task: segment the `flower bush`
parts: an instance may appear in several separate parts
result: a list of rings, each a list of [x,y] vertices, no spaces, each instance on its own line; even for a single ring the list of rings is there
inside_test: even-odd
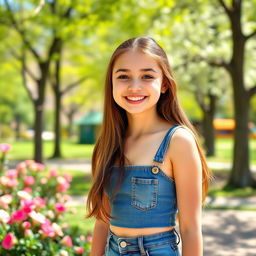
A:
[[[70,185],[71,179],[70,175],[58,175],[57,170],[50,170],[47,172],[45,166],[32,160],[27,160],[18,164],[15,169],[6,169],[6,154],[11,150],[11,146],[7,144],[0,144],[0,152],[2,155],[0,159],[0,255],[31,256],[48,256],[89,255],[91,240],[91,236],[78,235],[76,230],[70,229],[67,224],[61,224],[61,219],[68,210],[67,204],[69,197],[66,193]]]

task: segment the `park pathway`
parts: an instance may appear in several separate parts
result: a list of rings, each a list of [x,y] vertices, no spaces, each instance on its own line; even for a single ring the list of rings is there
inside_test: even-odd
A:
[[[256,215],[255,211],[246,211],[224,210],[207,210],[203,212],[203,224],[204,246],[204,256],[256,256]]]

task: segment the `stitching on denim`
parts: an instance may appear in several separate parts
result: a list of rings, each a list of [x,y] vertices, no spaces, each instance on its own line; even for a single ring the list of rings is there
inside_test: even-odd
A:
[[[114,245],[110,244],[109,245],[109,249],[110,247],[113,251],[114,250],[115,253],[119,253],[119,248]]]
[[[149,210],[155,208],[156,208],[157,204],[158,188],[158,180],[156,179],[148,179],[152,181],[155,180],[154,182],[148,183],[137,182],[138,180],[139,182],[140,178],[132,177],[132,193],[131,200],[132,198],[131,205],[140,210],[144,211]],[[138,188],[138,184],[149,185],[152,187],[153,187],[153,194],[151,198],[147,201],[150,201],[150,206],[146,207],[142,207],[137,203],[136,192],[136,183]],[[142,179],[141,180],[145,180],[147,179]]]
[[[165,245],[169,245],[176,244],[175,240],[171,240],[171,241],[159,243],[151,245],[146,246],[146,249],[153,249],[158,248]]]

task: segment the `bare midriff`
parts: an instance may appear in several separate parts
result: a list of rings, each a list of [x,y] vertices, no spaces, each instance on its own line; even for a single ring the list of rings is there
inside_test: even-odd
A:
[[[163,232],[169,231],[174,229],[176,227],[168,227],[150,228],[127,228],[110,225],[110,229],[112,233],[113,233],[117,236],[129,237],[146,235],[150,235]]]

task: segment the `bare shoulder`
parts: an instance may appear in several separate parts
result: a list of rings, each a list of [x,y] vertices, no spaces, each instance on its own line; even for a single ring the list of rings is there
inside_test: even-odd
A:
[[[171,140],[172,146],[173,147],[182,147],[180,148],[187,147],[196,146],[196,144],[195,137],[193,133],[189,128],[182,126],[180,127],[182,128],[177,129],[172,136]]]
[[[175,159],[179,159],[191,156],[191,155],[198,154],[198,149],[196,143],[195,137],[193,133],[189,128],[182,126],[182,127],[176,130],[172,136],[168,150],[168,157],[172,160],[170,161],[175,161]]]

